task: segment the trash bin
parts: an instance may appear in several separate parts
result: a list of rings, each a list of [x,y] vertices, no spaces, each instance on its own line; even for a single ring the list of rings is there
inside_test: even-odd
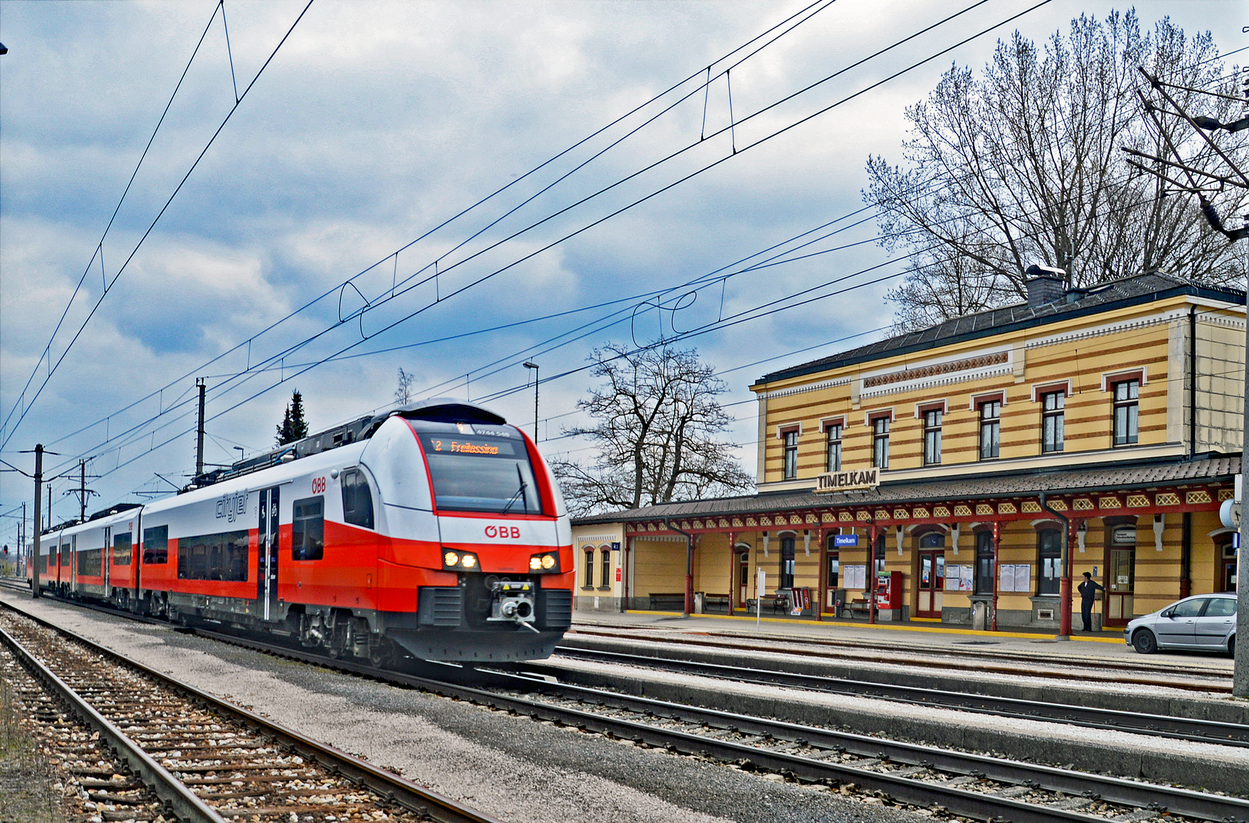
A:
[[[985,630],[986,626],[987,607],[987,603],[980,601],[972,602],[971,619],[971,626],[973,630]]]
[[[705,592],[694,592],[694,614],[704,614],[704,606]]]

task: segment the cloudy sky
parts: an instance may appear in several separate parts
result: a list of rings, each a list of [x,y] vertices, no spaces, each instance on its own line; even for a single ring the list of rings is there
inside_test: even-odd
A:
[[[414,376],[413,399],[448,396],[481,402],[528,428],[534,423],[531,360],[540,365],[540,442],[547,453],[589,458],[585,444],[560,435],[591,384],[585,357],[597,346],[643,344],[680,334],[723,376],[744,464],[754,471],[755,409],[748,386],[765,372],[871,341],[885,333],[893,311],[883,296],[901,270],[875,243],[876,228],[861,199],[869,153],[900,161],[904,107],[922,99],[952,63],[982,67],[997,40],[1015,30],[1043,40],[1083,11],[1103,18],[1115,6],[1102,2],[840,0],[836,2],[337,2],[76,2],[0,0],[0,239],[0,459],[29,473],[36,442],[50,449],[54,519],[75,515],[78,462],[86,459],[92,508],[172,490],[193,470],[196,379],[208,385],[206,462],[218,465],[269,448],[292,389],[300,390],[314,431],[393,404],[399,368]],[[1189,33],[1210,30],[1224,55],[1247,46],[1242,4],[1228,0],[1139,3],[1144,27],[1166,13]],[[32,500],[30,480],[9,470],[0,475],[0,536],[12,544],[22,501]]]

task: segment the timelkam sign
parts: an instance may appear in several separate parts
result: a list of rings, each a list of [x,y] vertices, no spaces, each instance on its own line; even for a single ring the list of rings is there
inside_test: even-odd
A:
[[[869,469],[826,473],[819,475],[815,489],[816,493],[874,488],[879,485],[879,469],[875,467]]]

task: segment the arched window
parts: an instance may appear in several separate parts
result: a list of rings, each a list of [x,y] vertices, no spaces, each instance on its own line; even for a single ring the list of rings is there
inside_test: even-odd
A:
[[[1038,583],[1037,594],[1042,595],[1049,594],[1056,595],[1060,593],[1061,570],[1061,550],[1062,532],[1057,529],[1042,529],[1037,532],[1037,553]]]
[[[795,570],[795,538],[791,536],[781,538],[780,583],[779,588],[792,588],[794,584]]]
[[[992,594],[994,590],[995,564],[993,534],[991,530],[985,530],[976,533],[975,594],[986,595]]]
[[[610,547],[604,546],[600,548],[601,565],[600,586],[606,588],[611,586],[612,582],[611,569],[612,569],[611,552]]]

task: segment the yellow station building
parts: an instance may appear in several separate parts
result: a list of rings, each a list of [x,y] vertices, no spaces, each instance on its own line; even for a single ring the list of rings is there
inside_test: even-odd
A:
[[[751,386],[758,400],[758,493],[749,496],[667,504],[574,520],[579,563],[576,609],[643,609],[802,616],[817,619],[927,620],[985,628],[1060,628],[1064,570],[1078,581],[1086,570],[1106,589],[1095,611],[1096,627],[1115,627],[1188,594],[1233,590],[1236,578],[1232,531],[1221,525],[1218,508],[1231,495],[1241,459],[1245,392],[1245,294],[1241,291],[1199,287],[1153,272],[1085,290],[1066,289],[1062,279],[1042,274],[1027,281],[1028,301],[958,319],[764,375]]]

